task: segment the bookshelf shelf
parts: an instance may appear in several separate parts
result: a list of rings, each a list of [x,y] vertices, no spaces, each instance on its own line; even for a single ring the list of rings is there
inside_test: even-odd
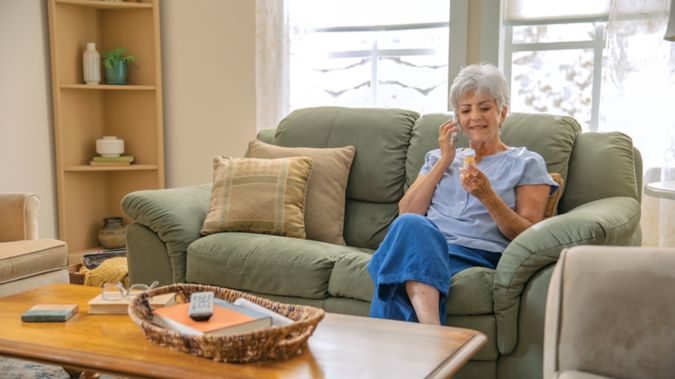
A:
[[[60,86],[61,89],[84,90],[101,90],[124,91],[152,91],[156,90],[156,87],[152,85],[104,85],[106,84],[98,85],[76,84],[66,84]]]
[[[75,6],[88,7],[98,9],[134,9],[153,8],[153,3],[141,2],[131,3],[133,2],[117,2],[97,0],[56,0],[56,4],[77,5]]]
[[[158,165],[140,164],[131,164],[127,166],[117,166],[113,165],[109,166],[102,166],[80,165],[69,166],[63,169],[68,172],[76,172],[99,171],[135,171],[154,170],[158,170]]]

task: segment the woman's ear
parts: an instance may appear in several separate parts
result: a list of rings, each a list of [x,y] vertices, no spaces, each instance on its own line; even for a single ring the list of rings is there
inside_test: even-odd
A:
[[[508,113],[508,106],[504,105],[501,110],[501,116],[503,122]]]

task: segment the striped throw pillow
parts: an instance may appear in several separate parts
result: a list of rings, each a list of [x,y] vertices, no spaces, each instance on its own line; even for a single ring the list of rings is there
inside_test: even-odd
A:
[[[545,211],[544,218],[548,218],[557,215],[557,208],[564,189],[564,180],[559,173],[548,172],[551,177],[559,186],[558,190],[549,196],[546,206]]]
[[[219,156],[214,159],[214,180],[208,212],[201,229],[202,235],[224,232],[245,232],[271,234],[305,239],[304,213],[306,189],[312,166],[312,159],[304,156],[277,159],[233,158]]]

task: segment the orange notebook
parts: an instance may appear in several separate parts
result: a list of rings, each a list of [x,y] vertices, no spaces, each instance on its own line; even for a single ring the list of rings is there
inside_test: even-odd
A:
[[[239,311],[236,306],[229,304],[227,308],[215,303],[213,306],[213,316],[207,321],[194,321],[188,315],[189,303],[185,303],[159,308],[153,311],[154,319],[167,328],[177,331],[182,334],[193,335],[209,334],[210,335],[227,335],[243,333],[272,326],[272,318],[263,314],[257,315],[245,310]]]

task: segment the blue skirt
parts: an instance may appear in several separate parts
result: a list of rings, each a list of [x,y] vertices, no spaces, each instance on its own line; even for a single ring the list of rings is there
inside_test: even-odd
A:
[[[436,225],[424,216],[413,214],[403,214],[394,221],[383,241],[368,264],[368,271],[374,283],[374,294],[371,302],[370,317],[418,322],[417,316],[405,290],[405,282],[410,281],[422,282],[435,288],[440,292],[439,311],[442,324],[446,319],[446,302],[452,278],[457,273],[469,267],[480,267],[495,268],[502,254],[448,243]]]

